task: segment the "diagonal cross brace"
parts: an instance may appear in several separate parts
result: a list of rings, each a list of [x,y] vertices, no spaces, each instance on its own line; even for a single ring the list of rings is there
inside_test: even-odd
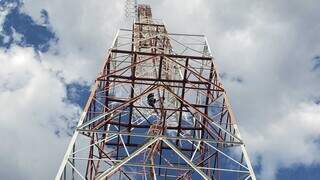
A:
[[[151,145],[160,139],[162,138],[158,137],[153,139],[152,139],[146,143],[137,150],[124,159],[120,162],[114,166],[113,166],[109,169],[103,172],[103,173],[96,177],[97,180],[101,180],[112,175],[113,174],[117,171],[118,171],[118,169],[129,161],[136,156],[146,149]]]
[[[103,173],[96,177],[97,180],[101,180],[110,176],[120,169],[119,168],[135,157],[146,149],[153,144],[159,140],[161,140],[166,144],[179,156],[192,168],[198,173],[206,180],[210,180],[210,178],[201,170],[193,163],[183,154],[170,142],[166,139],[162,137],[157,137],[153,139],[152,139],[146,143],[134,152],[117,164],[109,169],[103,172]]]
[[[184,103],[189,107],[197,112],[212,123],[214,125],[232,137],[236,139],[240,142],[242,143],[241,137],[240,139],[239,137],[235,135],[230,132],[214,121],[210,118],[208,117],[202,112],[196,108],[194,107],[188,102],[180,97],[171,90],[163,83],[162,82],[164,89],[165,89],[169,92],[174,96],[175,96],[175,98],[183,102]]]
[[[174,151],[191,167],[198,173],[206,180],[210,180],[210,177],[209,177],[201,170],[193,163],[183,154],[170,142],[166,139],[164,137],[163,142],[166,144]]]
[[[115,111],[120,110],[120,109],[128,106],[128,104],[132,103],[136,101],[141,98],[141,97],[147,93],[160,87],[162,87],[158,85],[154,85],[152,86],[151,86],[147,89],[141,94],[133,98],[129,101],[122,104],[115,108],[100,115],[95,118],[92,119],[87,122],[83,123],[84,124],[79,125],[77,129],[82,129],[87,126],[88,126],[93,123],[100,120],[101,119],[105,117],[110,114],[114,113]]]

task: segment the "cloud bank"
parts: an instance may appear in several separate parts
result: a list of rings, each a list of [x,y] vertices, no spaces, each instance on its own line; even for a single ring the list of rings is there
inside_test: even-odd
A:
[[[54,72],[44,67],[37,57],[32,48],[13,47],[8,51],[0,50],[0,67],[5,67],[0,70],[0,105],[1,109],[0,124],[0,135],[3,140],[1,146],[1,153],[0,157],[1,167],[0,173],[2,178],[7,179],[35,179],[31,177],[39,179],[48,179],[48,177],[53,177],[57,165],[60,161],[69,138],[66,134],[67,130],[70,125],[70,120],[75,120],[78,116],[80,111],[79,107],[66,102],[66,90],[64,85]]]
[[[258,175],[259,179],[266,180],[276,179],[278,170],[282,168],[288,168],[298,165],[319,165],[320,111],[319,101],[320,93],[320,71],[317,65],[320,52],[320,25],[317,21],[320,13],[316,8],[320,6],[319,1],[265,1],[223,1],[195,0],[191,1],[173,0],[154,1],[141,1],[152,4],[154,16],[164,19],[170,32],[205,34],[208,38],[220,71],[225,77],[223,81],[231,100],[242,133],[253,162],[259,168]],[[1,50],[1,67],[6,67],[1,73],[0,80],[1,134],[7,141],[1,150],[0,162],[9,168],[0,170],[0,174],[8,175],[9,179],[32,179],[35,168],[43,170],[38,179],[51,179],[56,171],[66,147],[67,137],[63,133],[70,125],[69,120],[78,115],[79,107],[66,101],[66,83],[91,84],[101,64],[107,48],[111,43],[114,34],[121,23],[123,11],[123,1],[99,1],[81,2],[73,0],[69,1],[54,1],[30,0],[25,2],[22,10],[41,24],[41,11],[45,8],[50,18],[50,24],[59,41],[51,46],[48,52],[36,53],[31,49],[15,47],[7,51]],[[13,151],[14,158],[9,161],[6,155]],[[16,173],[9,172],[10,168],[17,169]],[[13,150],[18,143],[22,148]],[[35,153],[33,147],[41,147]]]

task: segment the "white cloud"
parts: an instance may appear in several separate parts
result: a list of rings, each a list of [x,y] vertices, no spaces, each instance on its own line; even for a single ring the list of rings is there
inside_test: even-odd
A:
[[[8,10],[0,10],[0,26],[1,24],[0,29],[0,33],[3,29],[3,24],[5,20],[5,16],[8,14]]]
[[[3,36],[4,39],[3,40],[4,43],[7,43],[9,40],[9,36],[6,36],[3,32],[3,25],[5,21],[5,18],[9,11],[9,7],[8,9],[0,9],[0,35]]]
[[[0,150],[1,177],[7,179],[52,179],[57,171],[60,164],[70,138],[65,134],[70,123],[77,121],[80,108],[66,101],[66,88],[64,82],[68,83],[76,81],[82,83],[90,83],[99,71],[99,65],[103,62],[103,58],[108,47],[111,43],[111,39],[117,29],[113,27],[120,21],[122,12],[122,3],[117,1],[111,4],[100,1],[83,3],[76,1],[27,1],[24,6],[26,12],[31,15],[37,22],[41,22],[40,11],[45,8],[49,13],[51,26],[59,39],[59,43],[52,46],[49,52],[36,55],[32,48],[13,47],[9,50],[0,50],[0,85],[0,136],[7,141],[2,142]],[[5,19],[1,18],[1,27]],[[1,13],[6,15],[9,10]]]
[[[312,69],[311,59],[320,52],[320,26],[318,20],[320,13],[316,8],[320,5],[318,1],[290,1],[290,3],[283,1],[208,1],[166,0],[162,1],[145,1],[152,4],[154,16],[165,20],[169,30],[173,32],[203,34],[207,35],[220,70],[234,76],[239,76],[244,80],[241,84],[229,81],[224,82],[229,94],[240,125],[240,129],[254,162],[260,157],[262,165],[261,179],[273,179],[279,168],[288,167],[297,164],[309,165],[313,163],[319,163],[319,158],[317,152],[319,148],[313,139],[319,138],[319,105],[313,104],[311,98],[320,96],[319,73],[309,71]],[[97,73],[107,49],[120,23],[124,1],[81,1],[57,1],[29,0],[25,3],[25,11],[35,18],[40,19],[40,9],[46,9],[49,14],[51,24],[59,39],[59,43],[48,53],[41,55],[42,63],[36,61],[30,50],[13,49],[10,56],[1,55],[6,58],[18,57],[19,52],[26,51],[31,62],[19,71],[6,68],[13,76],[1,76],[1,83],[11,80],[9,85],[2,83],[0,108],[6,108],[1,113],[6,115],[0,117],[1,121],[8,123],[6,133],[12,132],[21,126],[25,131],[10,133],[18,137],[29,133],[29,139],[36,138],[33,142],[39,142],[34,146],[45,146],[43,139],[49,140],[56,145],[56,153],[50,160],[51,166],[56,166],[65,149],[65,140],[60,146],[60,141],[46,128],[44,123],[36,129],[25,122],[24,117],[29,118],[34,125],[54,119],[59,119],[59,115],[65,114],[70,117],[76,110],[62,101],[65,96],[64,86],[53,74],[50,70],[61,72],[60,76],[64,78],[69,82],[81,80],[91,82]],[[14,167],[25,158],[17,157],[12,161],[4,161],[9,166]],[[54,91],[51,96],[39,93],[43,86],[48,91]],[[33,148],[18,151],[23,156],[29,155]],[[14,144],[7,143],[5,151],[10,152]],[[14,67],[13,62],[7,62],[0,67]],[[22,172],[30,170],[22,164],[18,167]],[[23,145],[28,147],[28,141],[20,140]],[[51,169],[48,178],[56,171]],[[35,117],[39,109],[44,111]],[[4,86],[12,91],[3,91]],[[19,99],[17,94],[24,97]],[[41,77],[48,80],[44,82]],[[4,119],[1,117],[12,117]]]
[[[0,174],[3,179],[36,179],[48,179],[48,177],[53,177],[62,158],[66,144],[69,139],[63,132],[67,129],[68,120],[74,119],[78,117],[79,107],[69,104],[65,101],[66,95],[66,90],[63,83],[56,77],[55,73],[45,68],[34,53],[33,49],[27,48],[13,47],[8,51],[0,50],[0,67],[3,67],[0,72],[0,105],[1,109],[0,122],[0,135],[2,138],[0,158],[1,166]],[[54,132],[58,129],[62,131],[59,138]]]
[[[273,179],[278,168],[288,168],[294,165],[305,165],[320,164],[320,158],[318,155],[320,146],[319,142],[320,136],[320,110],[319,106],[313,103],[302,103],[290,108],[286,109],[282,114],[277,117],[269,117],[275,119],[268,119],[262,123],[255,129],[251,131],[244,131],[244,135],[246,138],[248,146],[256,159],[261,157],[262,169],[260,176],[263,180]],[[259,120],[264,119],[265,118],[260,118]]]
[[[35,19],[41,20],[40,13],[41,9],[47,10],[49,15],[49,20],[53,30],[59,38],[59,42],[57,46],[53,47],[49,53],[42,54],[42,58],[46,60],[43,62],[56,71],[60,71],[67,82],[77,81],[81,80],[83,82],[92,82],[94,78],[99,71],[99,66],[103,63],[103,59],[119,26],[122,21],[124,1],[102,1],[98,0],[90,1],[84,1],[80,3],[77,0],[67,1],[62,0],[54,1],[31,0],[26,2],[25,1],[24,11],[29,14]]]

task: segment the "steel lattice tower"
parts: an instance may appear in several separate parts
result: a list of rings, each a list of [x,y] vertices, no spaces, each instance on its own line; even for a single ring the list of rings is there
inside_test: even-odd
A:
[[[149,5],[137,5],[136,17],[131,29],[120,29],[107,55],[101,72],[97,77],[89,98],[56,177],[56,180],[65,179],[207,179],[217,180],[227,179],[256,180],[255,176],[227,96],[219,78],[216,66],[206,39],[203,35],[177,34],[169,34],[161,20],[152,19],[151,9]]]

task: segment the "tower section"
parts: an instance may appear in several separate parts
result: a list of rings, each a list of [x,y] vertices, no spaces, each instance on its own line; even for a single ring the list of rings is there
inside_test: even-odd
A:
[[[117,34],[113,43],[107,54],[104,64],[93,85],[88,100],[70,143],[55,180],[74,179],[191,179],[221,180],[225,179],[250,180],[256,180],[243,140],[240,135],[234,115],[224,88],[221,83],[217,69],[206,38],[202,35],[168,33],[163,21],[152,18],[152,12],[149,5],[139,4],[136,8],[136,17],[131,29],[120,29]]]

